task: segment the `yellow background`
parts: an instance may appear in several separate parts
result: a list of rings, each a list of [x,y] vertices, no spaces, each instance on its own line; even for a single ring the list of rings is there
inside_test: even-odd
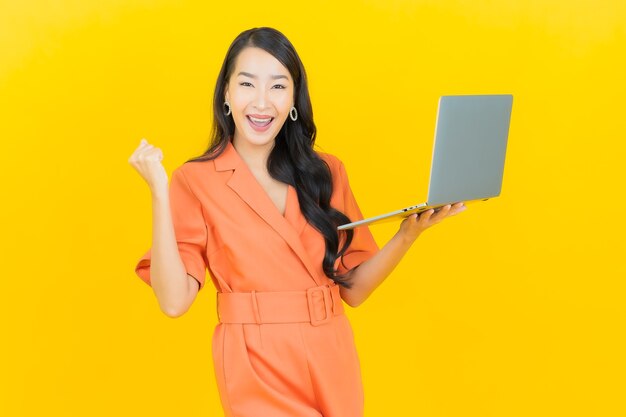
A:
[[[0,1],[0,6],[0,166],[2,171],[0,317],[2,344],[0,360],[0,416],[221,416],[211,361],[210,340],[216,320],[214,291],[207,286],[188,313],[175,321],[160,313],[152,291],[134,275],[134,265],[151,243],[149,190],[126,161],[143,136],[163,150],[168,172],[205,149],[210,131],[213,85],[228,45],[240,31],[256,26],[274,26],[286,34],[300,53],[308,72],[320,148],[343,159],[364,215],[373,215],[425,199],[437,100],[441,94],[511,93],[515,96],[502,194],[424,233],[389,279],[359,308],[349,310],[363,367],[367,416],[626,416],[626,317],[624,189],[626,66],[626,4],[621,0],[436,1],[366,0],[300,2],[132,0],[82,1]],[[397,224],[373,226],[372,231],[381,246],[394,234]]]

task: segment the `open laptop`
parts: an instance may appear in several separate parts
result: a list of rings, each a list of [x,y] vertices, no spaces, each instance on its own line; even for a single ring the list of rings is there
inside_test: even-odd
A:
[[[404,218],[414,213],[418,213],[458,202],[470,202],[484,200],[498,196],[501,190],[505,157],[513,98],[509,93],[505,95],[472,95],[442,96],[439,101],[428,195],[426,202],[377,216],[339,226],[339,230],[348,229],[363,225]]]

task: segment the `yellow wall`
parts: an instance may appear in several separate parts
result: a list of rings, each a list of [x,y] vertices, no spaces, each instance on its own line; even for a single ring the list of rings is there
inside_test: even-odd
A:
[[[126,161],[143,136],[163,149],[168,172],[204,149],[210,129],[213,84],[229,43],[240,31],[255,26],[274,26],[286,33],[298,50],[308,70],[320,147],[343,158],[364,214],[372,215],[425,199],[437,97],[443,94],[512,93],[515,97],[502,197],[479,205],[423,234],[395,272],[364,305],[349,312],[355,330],[365,381],[367,416],[626,416],[626,317],[624,189],[626,66],[626,4],[621,0],[436,1],[360,0],[306,2],[119,0],[97,1],[0,1],[0,7],[0,166],[2,170],[0,316],[0,416],[221,416],[210,356],[210,338],[216,321],[214,291],[207,287],[187,314],[175,321],[161,314],[151,290],[134,275],[133,266],[150,244],[150,202],[148,189]],[[397,224],[371,228],[381,245],[394,233]]]

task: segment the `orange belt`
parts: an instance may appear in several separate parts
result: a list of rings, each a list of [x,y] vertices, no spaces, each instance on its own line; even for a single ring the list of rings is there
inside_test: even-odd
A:
[[[342,314],[344,310],[339,291],[339,285],[333,284],[314,287],[304,291],[256,292],[217,292],[217,301],[218,318],[221,323],[268,324],[287,323],[310,322],[314,327],[330,321],[334,317]]]

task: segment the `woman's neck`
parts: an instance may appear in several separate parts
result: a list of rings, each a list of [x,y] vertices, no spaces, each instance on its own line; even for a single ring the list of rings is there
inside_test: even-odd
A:
[[[267,161],[272,149],[274,145],[274,141],[271,142],[265,145],[255,145],[245,140],[239,140],[235,137],[232,142],[234,147],[240,156],[248,166],[251,169],[258,172],[259,170],[263,171],[267,171]]]

